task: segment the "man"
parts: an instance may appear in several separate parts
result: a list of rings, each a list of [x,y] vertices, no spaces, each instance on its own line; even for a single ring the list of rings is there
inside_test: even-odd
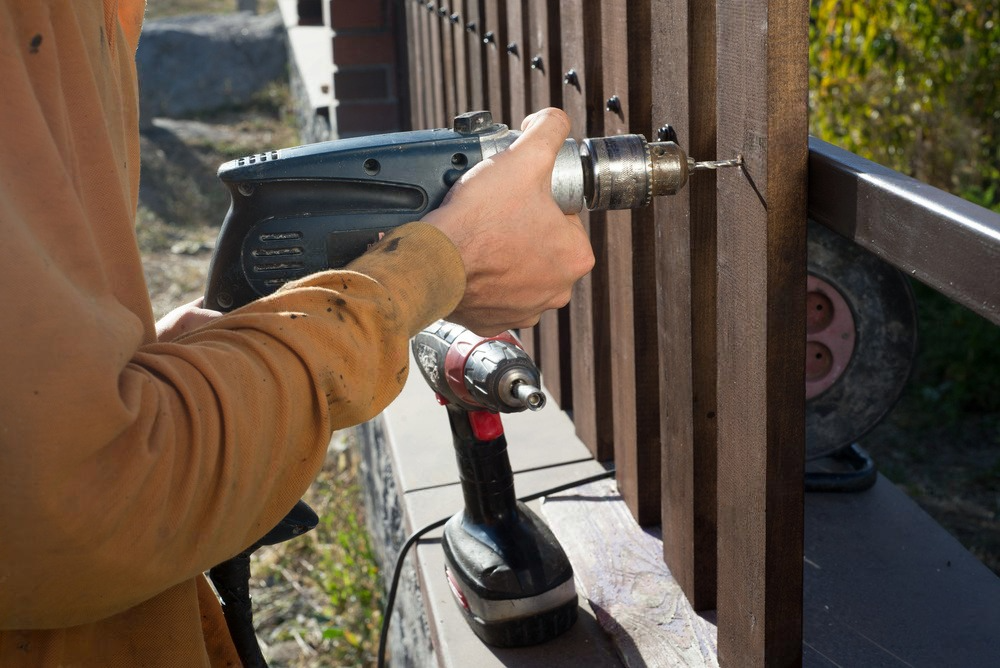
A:
[[[563,215],[549,196],[549,173],[569,125],[562,113],[549,109],[526,120],[523,137],[507,151],[469,171],[439,210],[397,231],[344,271],[318,273],[222,318],[188,307],[161,324],[158,341],[133,230],[138,183],[137,101],[134,59],[144,8],[144,0],[4,0],[0,5],[0,147],[0,292],[3,308],[0,331],[4,383],[0,391],[0,666],[161,666],[237,665],[216,598],[201,573],[245,548],[277,523],[301,496],[321,466],[330,431],[371,418],[396,396],[407,374],[407,339],[426,324],[445,315],[485,335],[535,322],[541,311],[566,303],[573,282],[592,267],[593,255],[577,217]]]

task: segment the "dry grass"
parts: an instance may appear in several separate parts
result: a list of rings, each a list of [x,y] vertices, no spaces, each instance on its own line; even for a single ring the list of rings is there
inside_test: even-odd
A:
[[[358,461],[346,435],[338,434],[333,439],[326,465],[304,498],[320,515],[320,525],[308,534],[292,541],[263,549],[254,555],[254,576],[253,589],[258,635],[271,668],[292,668],[372,665],[375,661],[381,617],[381,593],[378,570],[374,563],[364,522],[362,497],[358,479]]]

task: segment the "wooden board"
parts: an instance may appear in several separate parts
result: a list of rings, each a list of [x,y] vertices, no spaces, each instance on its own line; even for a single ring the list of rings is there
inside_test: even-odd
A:
[[[596,258],[594,270],[575,284],[569,308],[570,356],[570,372],[573,388],[572,411],[577,434],[598,460],[605,461],[613,458],[611,400],[613,389],[610,380],[610,349],[604,344],[608,339],[608,319],[597,314],[607,315],[607,263],[603,252],[605,231],[603,214],[592,215],[585,210],[580,213],[581,222],[590,236]],[[586,46],[588,42],[584,5],[576,0],[560,0],[561,64],[556,75],[562,80],[562,105],[572,121],[572,136],[579,141],[586,137],[591,127],[590,118],[594,113],[590,98],[589,82],[592,74],[600,75],[600,62]],[[603,341],[599,348],[597,340]]]
[[[409,122],[411,128],[421,128],[423,123],[423,87],[420,83],[422,79],[422,51],[420,44],[419,19],[418,21],[419,7],[413,2],[405,4],[406,18],[405,22],[408,72],[409,82],[407,86],[410,115]]]
[[[450,127],[452,119],[457,115],[457,101],[458,85],[456,76],[457,68],[453,28],[449,18],[449,10],[446,4],[441,2],[438,9],[435,13],[441,37],[441,62],[442,82],[444,98],[444,117],[447,122],[441,127]]]
[[[486,109],[485,83],[487,78],[483,57],[481,0],[463,0],[463,16],[465,41],[466,45],[465,52],[468,83],[468,111]]]
[[[627,666],[667,667],[716,666],[716,629],[710,617],[698,615],[689,605],[681,588],[663,563],[661,542],[656,531],[642,530],[635,523],[626,505],[610,481],[602,481],[545,499],[542,510],[573,565],[574,572],[598,621],[611,637]]]
[[[526,38],[524,5],[527,0],[506,0],[506,41],[501,47],[504,51],[508,64],[510,100],[509,114],[505,119],[512,129],[520,129],[521,122],[529,112],[529,105],[531,98],[530,85],[531,81],[528,75],[528,60],[525,55],[528,47]]]
[[[653,247],[655,243],[649,210],[636,212],[612,211],[606,212],[610,329],[611,378],[615,392],[612,404],[614,432],[614,448],[618,482],[625,500],[638,522],[644,526],[660,522],[660,469],[656,326]],[[642,131],[649,126],[649,6],[647,0],[615,0],[601,3],[599,12],[602,98],[606,101],[601,134],[612,135]],[[634,85],[636,96],[634,108],[630,97]],[[632,128],[632,122],[645,127]]]
[[[526,9],[526,49],[524,57],[529,62],[530,96],[529,110],[534,111],[551,106],[562,107],[562,93],[558,71],[554,67],[559,62],[560,42],[558,0],[528,2]],[[572,409],[572,386],[570,376],[569,355],[568,308],[543,312],[537,331],[538,355],[542,362],[542,371],[552,398],[564,410]]]
[[[505,48],[507,43],[506,16],[506,0],[485,0],[483,9],[484,13],[483,38],[484,42],[485,63],[487,74],[486,101],[495,121],[502,122],[509,116],[509,89],[508,60]]]
[[[425,19],[427,27],[427,56],[429,76],[428,91],[430,99],[428,124],[430,128],[445,127],[446,121],[445,80],[443,75],[442,54],[441,23],[438,16],[435,3],[427,3],[427,13]]]
[[[655,203],[657,309],[659,325],[662,461],[662,517],[664,559],[696,610],[714,609],[716,598],[716,184],[715,172],[707,171],[691,175],[688,185],[675,196],[659,198]],[[702,160],[716,158],[716,92],[715,0],[669,0],[652,18],[653,69],[661,74],[653,78],[652,117],[654,128],[669,123],[677,131],[679,144],[692,156]]]
[[[723,664],[747,666],[797,665],[802,657],[802,580],[805,314],[808,45],[808,0],[718,0],[718,152],[723,158],[743,154],[744,168],[718,172],[718,235],[718,566],[719,654]]]

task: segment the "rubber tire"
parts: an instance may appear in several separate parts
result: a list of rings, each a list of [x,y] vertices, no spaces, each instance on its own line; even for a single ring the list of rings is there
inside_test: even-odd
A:
[[[879,423],[897,402],[909,378],[917,349],[917,324],[915,303],[909,281],[902,273],[864,249],[814,221],[810,221],[808,229],[808,272],[836,287],[848,304],[854,317],[857,334],[853,355],[845,371],[832,386],[806,402],[806,459],[810,460],[826,456],[854,443]]]

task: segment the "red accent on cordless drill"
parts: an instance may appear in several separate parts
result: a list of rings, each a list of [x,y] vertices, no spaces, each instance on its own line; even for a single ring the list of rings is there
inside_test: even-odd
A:
[[[577,598],[571,565],[552,532],[538,516],[516,499],[512,474],[499,413],[541,409],[545,402],[537,367],[509,332],[493,337],[480,337],[460,326],[440,320],[419,333],[411,344],[420,372],[447,408],[466,507],[445,525],[443,544],[446,560],[446,576],[457,603],[474,632],[488,645],[510,647],[536,644],[560,635],[571,627],[577,618]]]

